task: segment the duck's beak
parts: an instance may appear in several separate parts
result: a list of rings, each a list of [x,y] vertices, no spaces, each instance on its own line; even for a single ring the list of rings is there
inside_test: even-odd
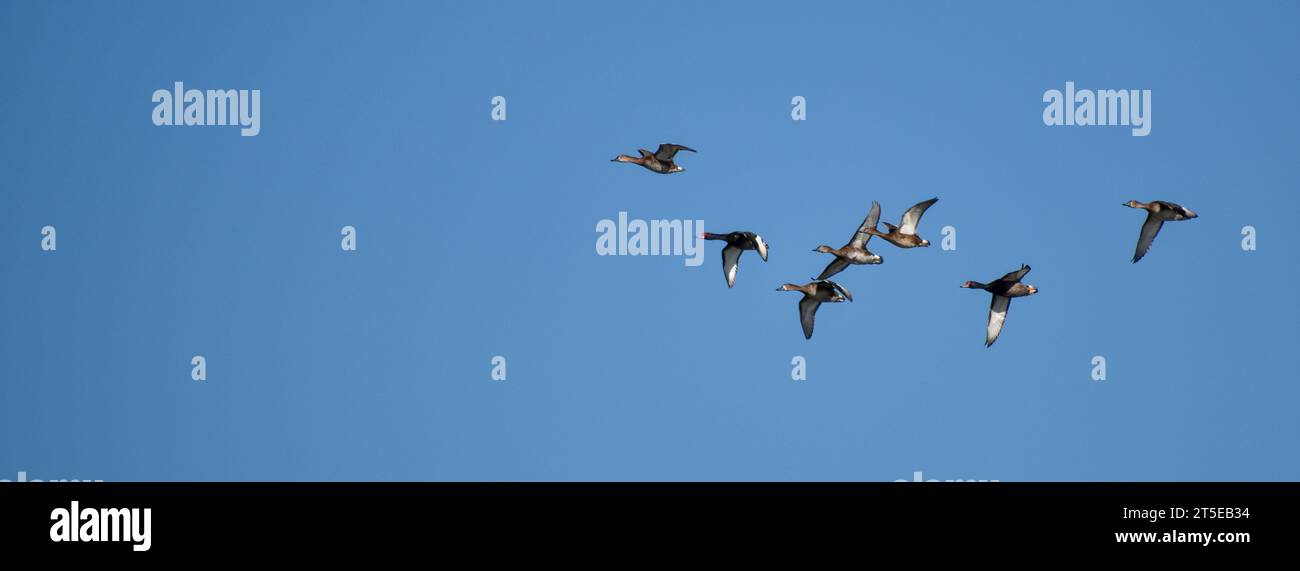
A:
[[[1038,288],[1035,288],[1037,287],[1030,285],[1032,286],[1028,286],[1028,289],[1031,294],[1035,294],[1038,292]]]

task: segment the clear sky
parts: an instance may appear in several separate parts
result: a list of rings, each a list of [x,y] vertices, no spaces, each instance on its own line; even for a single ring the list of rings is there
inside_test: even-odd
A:
[[[891,480],[905,478],[1028,480],[1300,480],[1294,242],[1298,176],[1298,7],[1292,2],[885,3],[577,2],[166,3],[160,2],[4,2],[0,19],[0,479],[212,480]],[[596,223],[623,211],[633,218],[703,220],[708,231],[755,230],[773,246],[768,263],[746,252],[734,290],[725,287],[715,241],[697,268],[676,257],[598,257]],[[852,267],[836,277],[857,301],[822,307],[812,341],[801,336],[794,293],[773,291],[782,282],[804,283],[830,260],[813,247],[843,245],[875,199],[894,223],[909,204],[939,196],[918,230],[936,245],[905,251],[873,239],[884,265]],[[261,89],[261,134],[241,138],[236,127],[155,127],[151,94],[178,81],[197,89]],[[1152,133],[1135,138],[1126,127],[1044,126],[1042,94],[1072,81],[1081,89],[1151,89]],[[959,289],[964,280],[990,281],[1024,262],[1040,294],[1013,302],[1001,340],[983,346],[988,293]],[[1167,224],[1145,260],[1129,263],[1144,214],[1120,206],[1129,199],[1175,201],[1200,213],[1198,220]],[[608,159],[665,142],[685,144],[684,173],[664,176]],[[57,227],[57,252],[40,250],[42,226]],[[342,252],[340,228],[357,228],[358,251]],[[493,355],[507,358],[507,381],[490,380]],[[207,358],[207,381],[191,381],[192,356]],[[791,120],[791,97],[806,97],[807,121]],[[1242,226],[1257,228],[1258,250],[1242,251]],[[792,357],[807,359],[807,381],[791,381]],[[491,120],[491,98],[506,97],[507,121]],[[1106,358],[1107,381],[1091,380],[1093,356]],[[956,228],[957,250],[940,249],[943,226]]]

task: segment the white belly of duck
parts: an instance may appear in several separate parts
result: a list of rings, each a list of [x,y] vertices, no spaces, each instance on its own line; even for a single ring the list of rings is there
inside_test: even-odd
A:
[[[864,264],[879,264],[883,259],[879,256],[868,252],[864,250],[853,249],[843,253],[843,258],[853,264],[863,265]]]

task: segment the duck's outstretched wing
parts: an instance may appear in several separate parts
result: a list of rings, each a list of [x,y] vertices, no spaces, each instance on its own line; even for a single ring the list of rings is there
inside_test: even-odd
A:
[[[814,279],[818,281],[826,279],[837,274],[847,268],[850,264],[841,258],[837,257],[830,262],[819,276]]]
[[[1005,321],[1011,298],[999,295],[993,295],[988,318],[986,338],[986,347],[991,346],[997,339],[1003,327]]]
[[[1139,237],[1132,262],[1135,263],[1144,257],[1162,227],[1164,221],[1153,214],[1149,213],[1141,229]]]
[[[1017,270],[1007,273],[997,281],[1005,282],[1009,285],[1017,283],[1031,270],[1030,266],[1024,264]]]
[[[725,277],[729,288],[734,286],[735,281],[738,271],[738,262],[743,250],[732,246],[729,244],[722,249],[722,260]]]
[[[694,149],[681,145],[666,143],[664,144],[660,144],[654,154],[658,160],[668,162],[672,161],[677,152],[681,150],[696,152]]]
[[[880,204],[874,200],[868,214],[849,242],[850,247],[862,249],[872,236],[866,231],[870,229],[875,229],[879,222],[880,210]]]
[[[880,203],[876,202],[872,202],[870,211],[867,211],[867,216],[858,227],[858,231],[853,233],[853,238],[849,238],[849,247],[860,248],[865,248],[868,241],[871,241],[871,234],[867,234],[867,230],[876,230],[876,225],[880,225]]]
[[[931,205],[938,201],[937,197],[919,203],[911,207],[904,214],[899,229],[900,233],[907,234],[916,234],[917,227],[922,216]]]
[[[810,339],[813,333],[814,326],[815,314],[822,302],[813,296],[805,296],[799,303],[800,320],[803,332],[806,339]]]
[[[754,241],[756,250],[765,263],[768,259],[768,245],[760,235],[754,234]]]

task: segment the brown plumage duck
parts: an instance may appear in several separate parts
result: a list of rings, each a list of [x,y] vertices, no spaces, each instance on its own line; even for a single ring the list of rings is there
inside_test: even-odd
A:
[[[1131,208],[1143,209],[1147,211],[1147,217],[1141,229],[1132,262],[1135,263],[1144,257],[1165,221],[1181,221],[1199,217],[1196,213],[1175,203],[1163,201],[1154,201],[1145,204],[1135,200],[1122,204]]]
[[[815,314],[821,304],[825,302],[835,303],[853,300],[850,292],[838,284],[828,280],[822,280],[802,285],[784,284],[776,291],[799,291],[804,295],[799,303],[800,322],[806,339],[810,339],[813,333]]]
[[[696,152],[695,150],[681,145],[667,143],[659,145],[656,151],[652,153],[644,149],[638,149],[640,157],[633,157],[629,155],[621,154],[611,161],[637,164],[649,170],[662,174],[669,174],[681,172],[686,170],[674,162],[675,155],[682,150]]]
[[[878,236],[901,248],[925,247],[930,245],[929,241],[921,238],[916,233],[917,227],[922,216],[928,208],[938,201],[937,197],[919,203],[911,207],[903,215],[899,225],[895,226],[886,222],[888,233],[881,233],[873,227],[868,230],[871,235]]]
[[[822,244],[813,251],[832,254],[836,256],[815,280],[824,280],[844,270],[850,265],[880,264],[884,261],[882,257],[867,250],[866,246],[872,235],[869,230],[874,229],[878,223],[880,212],[880,205],[874,200],[867,216],[846,245],[837,249]]]
[[[960,287],[985,290],[992,294],[992,300],[989,313],[986,336],[986,347],[991,346],[997,339],[1005,321],[1011,298],[1027,296],[1037,293],[1038,289],[1034,286],[1020,283],[1021,279],[1030,271],[1031,267],[1022,264],[1020,269],[1009,273],[989,284],[972,281],[966,282]]]

